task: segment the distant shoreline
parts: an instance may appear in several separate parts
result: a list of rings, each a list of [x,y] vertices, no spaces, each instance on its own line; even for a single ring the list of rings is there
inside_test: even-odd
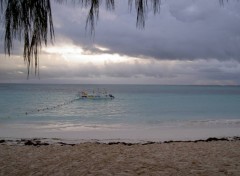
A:
[[[117,85],[126,86],[191,86],[195,87],[199,86],[208,87],[226,87],[240,87],[240,84],[129,84],[131,83],[127,84],[112,84],[108,83],[104,84],[100,83],[92,83],[86,84],[88,83],[83,84],[73,83],[37,83],[31,82],[33,83],[25,82],[21,83],[7,82],[0,82],[0,85],[8,85],[6,84],[13,85],[46,85],[80,85],[78,86],[84,85],[82,86],[86,85],[99,86],[104,85],[108,85],[119,86]]]

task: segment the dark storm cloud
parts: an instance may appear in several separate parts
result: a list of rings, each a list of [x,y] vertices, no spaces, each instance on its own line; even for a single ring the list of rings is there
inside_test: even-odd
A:
[[[79,55],[79,62],[71,61],[71,54],[74,55],[74,52],[69,54],[58,52],[47,52],[45,49],[40,56],[40,80],[35,81],[38,83],[47,79],[48,83],[60,82],[65,79],[69,83],[74,83],[78,82],[85,83],[132,83],[133,80],[140,80],[136,83],[153,84],[228,84],[234,85],[240,85],[240,2],[236,0],[227,1],[224,6],[220,5],[218,0],[183,0],[179,1],[173,0],[166,0],[162,1],[160,14],[154,15],[151,9],[148,13],[144,30],[136,28],[136,13],[133,8],[132,12],[129,11],[128,0],[115,0],[116,4],[114,11],[106,11],[104,3],[100,10],[100,15],[93,36],[89,35],[89,31],[85,31],[85,25],[88,9],[81,8],[78,4],[59,4],[52,1],[52,9],[55,31],[55,46],[67,47],[78,46],[85,51],[81,54],[78,50],[76,55]],[[27,82],[27,70],[22,58],[23,48],[22,44],[15,42],[13,54],[17,59],[6,58],[4,54],[0,55],[0,82],[9,82],[12,80]],[[92,62],[81,62],[81,55],[89,55],[89,57],[101,56],[106,53],[120,55],[127,60],[114,62],[114,55],[107,55],[113,62],[106,62],[102,65]],[[2,38],[1,49],[1,53],[3,53],[3,40]],[[34,72],[30,77],[35,77]]]
[[[100,18],[96,26],[95,33],[93,38],[86,34],[85,29],[85,24],[87,9],[75,8],[63,6],[54,4],[53,9],[55,15],[54,20],[63,24],[59,27],[56,27],[56,35],[68,37],[73,40],[75,44],[83,46],[86,51],[96,53],[102,53],[93,46],[96,44],[110,49],[107,53],[118,53],[122,55],[136,56],[144,58],[167,59],[188,59],[188,60],[213,58],[222,60],[231,59],[239,60],[240,52],[240,3],[236,0],[230,1],[223,6],[220,5],[218,0],[209,1],[205,0],[201,1],[193,1],[187,0],[179,1],[167,0],[162,2],[160,14],[154,15],[150,10],[147,15],[145,30],[136,29],[136,14],[133,10],[130,14],[128,7],[128,0],[123,1],[116,1],[116,8],[114,12],[106,12],[104,5],[100,10]],[[62,13],[65,9],[66,13]]]

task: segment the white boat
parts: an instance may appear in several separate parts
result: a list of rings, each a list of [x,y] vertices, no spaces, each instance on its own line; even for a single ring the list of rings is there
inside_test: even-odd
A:
[[[87,91],[82,91],[77,94],[77,97],[80,99],[91,99],[95,100],[108,99],[112,99],[116,98],[111,94],[108,94],[107,91],[100,92],[99,89],[97,92],[93,90],[92,93],[90,93]]]

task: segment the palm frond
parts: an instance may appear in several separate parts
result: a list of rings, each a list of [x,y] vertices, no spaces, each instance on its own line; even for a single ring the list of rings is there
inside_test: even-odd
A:
[[[27,0],[0,0],[1,8],[6,9],[4,14],[5,18],[5,41],[4,48],[6,54],[10,55],[13,48],[13,41],[16,39],[21,41],[23,37],[24,43],[24,50],[23,54],[24,60],[27,64],[28,74],[29,75],[30,66],[34,66],[35,70],[35,74],[37,73],[38,63],[38,53],[42,46],[42,42],[46,46],[48,41],[48,35],[53,42],[54,36],[54,30],[51,9],[51,5],[50,0],[39,0],[35,1]]]

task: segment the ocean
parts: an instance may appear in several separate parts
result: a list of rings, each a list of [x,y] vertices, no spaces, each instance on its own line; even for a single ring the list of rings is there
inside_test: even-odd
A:
[[[107,140],[148,141],[181,140],[203,139],[209,137],[219,137],[240,136],[240,86],[178,86],[156,85],[72,85],[38,84],[0,84],[0,137],[9,138],[60,138],[78,140],[95,140],[102,141]],[[79,91],[86,90],[99,90],[105,89],[116,97],[112,100],[76,100],[76,96]]]

